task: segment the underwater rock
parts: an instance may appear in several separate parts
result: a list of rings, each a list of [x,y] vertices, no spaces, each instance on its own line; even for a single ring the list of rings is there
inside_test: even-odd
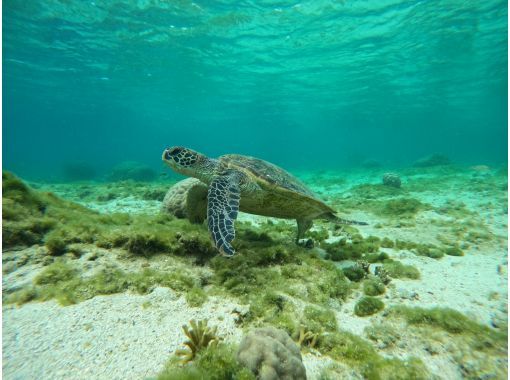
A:
[[[421,168],[438,166],[445,165],[449,165],[452,163],[450,159],[446,156],[441,154],[434,154],[420,159],[416,161],[413,165],[415,167],[421,167]]]
[[[272,327],[266,327],[252,330],[243,338],[240,344],[237,355],[239,362],[250,369],[260,380],[297,380],[306,379],[306,370],[303,364],[299,347],[295,344],[286,332]]]
[[[396,188],[400,188],[401,186],[401,180],[398,174],[394,173],[385,173],[383,176],[383,185],[388,186]]]
[[[198,179],[194,178],[187,178],[170,187],[163,200],[161,207],[161,212],[170,214],[179,218],[186,218],[195,223],[201,223],[205,220],[207,212],[207,195],[208,187]]]
[[[114,167],[108,176],[108,180],[113,181],[122,181],[126,180],[143,181],[148,182],[152,181],[157,177],[157,173],[149,167],[140,163],[132,161],[127,161],[119,164]]]

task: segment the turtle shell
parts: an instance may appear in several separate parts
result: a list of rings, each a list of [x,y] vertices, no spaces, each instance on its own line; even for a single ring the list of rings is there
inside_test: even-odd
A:
[[[260,202],[250,202],[250,200],[245,200],[245,208],[249,209],[248,212],[264,215],[288,218],[310,217],[326,213],[335,213],[335,211],[318,198],[314,193],[295,177],[281,168],[266,161],[256,158],[247,156],[232,154],[220,156],[220,162],[227,167],[239,170],[245,173],[265,191],[265,196],[261,198]],[[241,203],[243,203],[243,197],[241,197]]]

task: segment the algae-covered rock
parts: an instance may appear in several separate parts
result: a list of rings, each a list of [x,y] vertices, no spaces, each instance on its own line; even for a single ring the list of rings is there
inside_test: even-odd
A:
[[[276,329],[272,327],[253,329],[241,341],[237,355],[239,362],[248,368],[261,380],[295,380],[306,379],[306,370],[301,359],[300,349],[284,331]]]

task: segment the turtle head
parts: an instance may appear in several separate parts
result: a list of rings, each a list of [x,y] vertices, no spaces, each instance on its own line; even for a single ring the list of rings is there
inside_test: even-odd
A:
[[[208,159],[205,155],[184,147],[178,146],[173,146],[175,147],[166,148],[162,155],[162,160],[175,171],[181,174],[194,177],[199,177],[207,165]]]

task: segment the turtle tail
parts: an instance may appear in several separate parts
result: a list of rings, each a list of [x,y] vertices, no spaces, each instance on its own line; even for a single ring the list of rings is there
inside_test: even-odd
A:
[[[368,225],[368,223],[367,222],[351,220],[341,218],[331,212],[325,215],[325,219],[329,221],[337,224],[354,225]]]

